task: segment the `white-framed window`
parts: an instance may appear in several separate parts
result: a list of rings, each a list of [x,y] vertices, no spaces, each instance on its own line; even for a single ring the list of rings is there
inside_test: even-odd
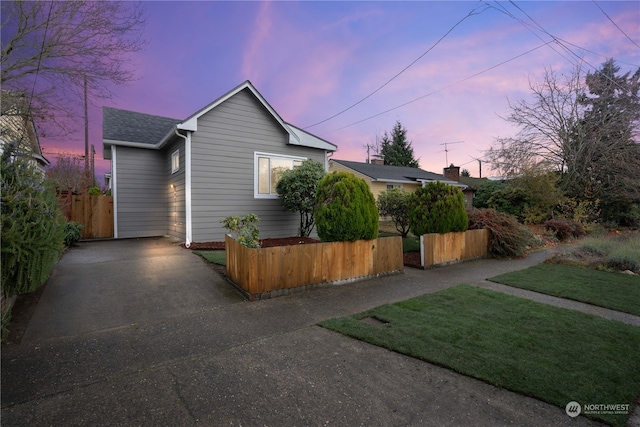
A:
[[[386,187],[387,190],[391,190],[397,188],[402,189],[403,187],[403,185],[401,184],[387,184]]]
[[[297,166],[301,165],[306,158],[266,153],[255,152],[254,161],[254,196],[257,198],[277,198],[276,186],[283,172],[292,169]]]
[[[178,149],[171,154],[171,174],[175,173],[179,171],[180,163],[180,158],[179,149]]]

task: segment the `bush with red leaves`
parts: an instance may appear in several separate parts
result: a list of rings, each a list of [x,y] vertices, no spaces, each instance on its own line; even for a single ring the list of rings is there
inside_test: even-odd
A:
[[[563,241],[573,237],[574,238],[581,237],[587,234],[583,226],[579,223],[570,219],[560,218],[546,221],[544,225],[546,230],[553,233],[558,240]]]
[[[475,209],[468,212],[469,222],[469,229],[481,229],[486,228],[490,230],[489,245],[488,251],[491,256],[502,258],[512,258],[524,256],[526,251],[535,241],[533,234],[527,227],[519,223],[514,216],[491,209]]]

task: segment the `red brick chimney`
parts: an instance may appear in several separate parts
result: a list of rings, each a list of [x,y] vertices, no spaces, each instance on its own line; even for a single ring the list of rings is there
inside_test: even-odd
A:
[[[443,173],[444,177],[450,180],[454,181],[459,182],[460,178],[460,167],[457,167],[452,164],[450,166],[443,169]]]

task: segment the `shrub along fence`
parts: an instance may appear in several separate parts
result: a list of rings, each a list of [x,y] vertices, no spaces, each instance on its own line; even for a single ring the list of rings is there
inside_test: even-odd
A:
[[[227,234],[225,238],[227,276],[253,300],[286,293],[289,289],[324,283],[337,283],[361,279],[403,271],[402,238],[398,236],[351,242],[332,242],[251,249],[243,246]]]
[[[470,259],[479,258],[487,256],[488,250],[489,229],[478,229],[476,230],[468,230],[464,232],[454,232],[441,234],[437,233],[426,234],[421,236],[421,256],[423,268],[432,266],[457,262]]]

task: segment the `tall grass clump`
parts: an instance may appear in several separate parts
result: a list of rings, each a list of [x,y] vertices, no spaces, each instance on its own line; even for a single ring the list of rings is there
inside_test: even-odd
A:
[[[569,261],[576,260],[593,268],[604,268],[622,271],[629,270],[636,273],[640,273],[640,232],[636,232],[627,233],[597,238],[587,238],[579,242],[576,247],[563,258]]]

